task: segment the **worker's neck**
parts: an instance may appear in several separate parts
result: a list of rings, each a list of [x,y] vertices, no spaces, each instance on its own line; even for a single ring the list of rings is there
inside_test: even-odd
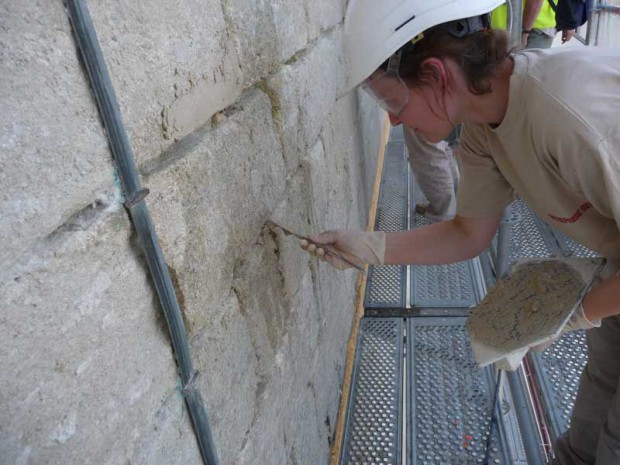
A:
[[[514,65],[512,58],[507,58],[499,69],[496,75],[491,82],[491,92],[480,95],[476,95],[468,92],[463,95],[460,117],[460,121],[465,122],[486,123],[495,126],[501,124],[508,108],[510,79]]]

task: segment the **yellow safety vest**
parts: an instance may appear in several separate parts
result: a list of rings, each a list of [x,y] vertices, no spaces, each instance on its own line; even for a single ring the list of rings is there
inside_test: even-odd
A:
[[[555,19],[555,14],[548,1],[545,0],[537,17],[532,28],[539,29],[554,28],[556,24]],[[503,4],[491,12],[491,27],[497,29],[506,29],[507,25],[507,5]]]

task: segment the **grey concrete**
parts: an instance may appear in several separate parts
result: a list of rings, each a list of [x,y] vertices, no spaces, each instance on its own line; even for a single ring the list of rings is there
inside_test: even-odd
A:
[[[215,0],[134,2],[88,2],[145,186],[152,191],[147,201],[176,288],[221,464],[327,464],[337,416],[346,351],[354,311],[356,272],[339,272],[301,252],[295,240],[265,226],[269,218],[304,233],[337,227],[365,228],[379,145],[382,114],[362,95],[343,93],[343,60],[340,43],[344,2]],[[0,276],[0,464],[199,464],[200,458],[187,410],[183,402],[166,325],[122,199],[105,137],[79,61],[61,0],[49,2],[4,2],[0,7],[0,101],[2,105],[0,167],[0,256],[4,265]]]

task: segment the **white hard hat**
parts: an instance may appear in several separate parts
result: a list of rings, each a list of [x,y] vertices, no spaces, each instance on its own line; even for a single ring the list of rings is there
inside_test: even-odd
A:
[[[450,21],[487,14],[506,0],[350,0],[345,13],[343,46],[348,62],[347,90],[352,89],[364,80],[395,52],[410,40],[431,27]]]

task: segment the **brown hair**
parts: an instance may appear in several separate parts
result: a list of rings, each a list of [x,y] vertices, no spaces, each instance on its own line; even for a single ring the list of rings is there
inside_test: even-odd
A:
[[[447,32],[436,27],[424,33],[424,37],[413,45],[409,44],[402,48],[402,55],[399,70],[399,74],[404,81],[410,85],[414,86],[426,83],[432,70],[422,64],[425,59],[432,57],[443,59],[447,58],[451,59],[461,67],[468,85],[468,90],[477,96],[491,91],[491,81],[500,66],[510,53],[508,34],[504,30],[489,29],[477,32],[461,38],[455,38]]]

